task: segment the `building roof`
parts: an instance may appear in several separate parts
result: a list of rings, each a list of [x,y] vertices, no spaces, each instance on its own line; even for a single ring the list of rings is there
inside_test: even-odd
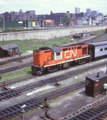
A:
[[[98,46],[100,46],[107,45],[107,41],[103,41],[101,42],[89,43],[89,45]]]
[[[1,45],[0,44],[0,48],[4,49],[2,50],[7,50],[15,48],[19,48],[17,47],[19,46],[14,43],[11,44]]]
[[[95,81],[105,77],[107,77],[107,74],[101,71],[99,73],[99,77],[97,77],[98,73],[90,74],[92,75],[90,75],[85,76],[93,81]]]

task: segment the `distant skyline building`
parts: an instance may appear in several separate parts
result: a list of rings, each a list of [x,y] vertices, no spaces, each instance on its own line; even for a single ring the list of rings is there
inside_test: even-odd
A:
[[[89,9],[86,9],[86,15],[89,16],[91,15],[91,9],[87,8]]]
[[[91,11],[91,15],[93,16],[97,16],[97,11]]]
[[[35,15],[35,10],[31,10],[29,11]]]
[[[75,14],[80,13],[80,8],[76,7],[75,8]]]

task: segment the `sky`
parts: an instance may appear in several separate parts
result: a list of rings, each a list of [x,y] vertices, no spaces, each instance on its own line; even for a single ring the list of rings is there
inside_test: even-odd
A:
[[[75,7],[79,7],[80,8],[80,12],[86,12],[86,9],[89,8],[90,8],[92,12],[93,11],[95,10],[100,12],[104,14],[104,15],[107,14],[107,0],[0,0],[0,14],[6,12],[14,11],[18,13],[21,8],[23,12],[25,12],[31,10],[35,10],[35,13],[38,14],[50,14],[50,10],[51,11],[54,13],[61,13],[61,12],[65,13],[66,11],[70,11],[70,13],[75,13]]]

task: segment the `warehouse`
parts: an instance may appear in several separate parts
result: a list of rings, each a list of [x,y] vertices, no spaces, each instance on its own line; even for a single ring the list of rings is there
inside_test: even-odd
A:
[[[18,55],[19,54],[19,50],[18,46],[14,43],[10,44],[2,45],[0,45],[0,58],[8,57],[11,56]]]

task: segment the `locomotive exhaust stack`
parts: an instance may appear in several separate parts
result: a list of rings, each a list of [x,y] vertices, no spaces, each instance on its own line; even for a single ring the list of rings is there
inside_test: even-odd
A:
[[[99,77],[99,72],[97,72],[97,77]]]

